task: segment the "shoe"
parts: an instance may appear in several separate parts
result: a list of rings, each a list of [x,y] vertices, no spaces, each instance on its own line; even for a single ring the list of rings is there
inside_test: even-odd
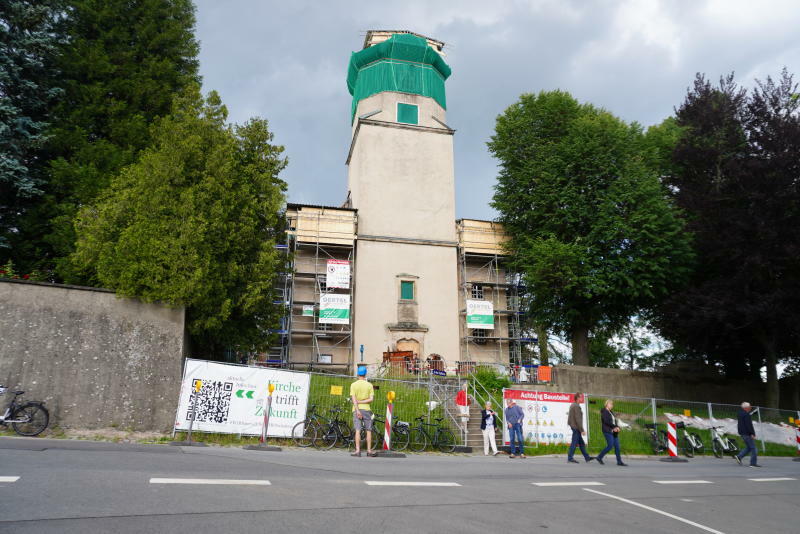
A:
[[[594,457],[589,457],[585,459],[586,464],[587,463],[592,462],[590,461],[597,459]]]
[[[512,454],[511,455],[510,453],[509,458],[512,459],[516,458],[516,456]]]
[[[523,454],[520,454],[519,457],[524,459],[525,458],[527,457]]]
[[[736,456],[734,456],[735,459],[739,465],[743,465],[742,463],[742,459],[740,457]]]
[[[368,457],[378,457],[377,452],[373,451],[369,452],[367,454]]]
[[[579,463],[578,461],[572,458],[571,458],[566,461],[569,463],[577,463],[575,464]]]
[[[616,464],[619,466],[627,466],[629,465],[623,462],[620,462]]]
[[[499,451],[495,451],[493,455],[494,456],[496,456],[501,453]]]
[[[752,464],[748,467],[755,468],[761,468],[762,466],[758,464]]]
[[[603,459],[601,457],[597,457],[595,458],[600,465],[604,465]]]
[[[362,456],[361,452],[354,452],[356,453],[352,453],[351,456],[356,457],[360,457]]]

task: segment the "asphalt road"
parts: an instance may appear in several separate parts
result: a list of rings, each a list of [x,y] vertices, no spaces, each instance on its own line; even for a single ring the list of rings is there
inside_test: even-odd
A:
[[[702,458],[683,464],[668,464],[652,459],[628,459],[628,468],[618,467],[613,462],[567,465],[564,458],[515,459],[460,455],[411,455],[403,459],[351,457],[346,452],[285,449],[280,452],[245,451],[240,449],[151,446],[0,437],[0,532],[29,533],[128,533],[189,532],[193,533],[312,532],[494,533],[526,531],[604,533],[800,533],[800,463],[786,458],[762,458],[763,469],[740,467],[731,459]]]

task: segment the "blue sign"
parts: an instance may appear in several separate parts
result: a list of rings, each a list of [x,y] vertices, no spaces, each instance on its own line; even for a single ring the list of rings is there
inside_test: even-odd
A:
[[[446,376],[446,372],[442,370],[434,369],[431,370],[432,374],[433,374],[437,376]]]

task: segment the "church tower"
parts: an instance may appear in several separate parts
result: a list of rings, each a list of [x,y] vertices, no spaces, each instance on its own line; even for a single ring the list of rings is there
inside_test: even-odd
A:
[[[451,72],[442,55],[444,43],[411,32],[393,31],[368,31],[362,50],[351,54],[346,85],[353,96],[351,112],[352,136],[348,158],[348,203],[357,211],[358,223],[354,280],[353,339],[355,348],[364,345],[364,363],[379,363],[383,351],[411,351],[422,360],[434,353],[449,361],[459,360],[459,316],[453,146],[453,130],[447,126],[445,83]]]

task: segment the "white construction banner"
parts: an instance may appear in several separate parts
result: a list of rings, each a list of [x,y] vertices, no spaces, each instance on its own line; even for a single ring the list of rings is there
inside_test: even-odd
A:
[[[319,309],[319,323],[336,324],[350,324],[350,295],[329,293],[321,295]]]
[[[302,308],[302,316],[308,316],[313,317],[314,315],[314,306],[312,305],[303,305]]]
[[[483,329],[494,329],[494,321],[493,302],[482,300],[466,300],[466,319],[468,328]]]
[[[261,435],[267,401],[269,382],[275,385],[269,419],[268,436],[290,437],[292,428],[296,423],[305,419],[310,385],[310,374],[256,367],[239,366],[201,360],[186,359],[175,426],[176,430],[187,431],[191,420],[194,416],[193,431],[254,435]],[[200,388],[196,391],[199,382]]]
[[[542,392],[508,389],[503,389],[504,409],[507,399],[514,399],[516,403],[523,411],[525,415],[523,422],[523,437],[526,444],[570,444],[572,433],[567,423],[569,407],[574,401],[575,394],[569,393]],[[585,400],[582,406],[584,428],[587,432],[584,441],[588,443],[589,434],[587,421],[588,405]],[[504,444],[509,445],[509,431],[504,416],[503,433]]]
[[[326,285],[329,288],[343,288],[348,289],[350,286],[350,262],[346,260],[327,260]]]

